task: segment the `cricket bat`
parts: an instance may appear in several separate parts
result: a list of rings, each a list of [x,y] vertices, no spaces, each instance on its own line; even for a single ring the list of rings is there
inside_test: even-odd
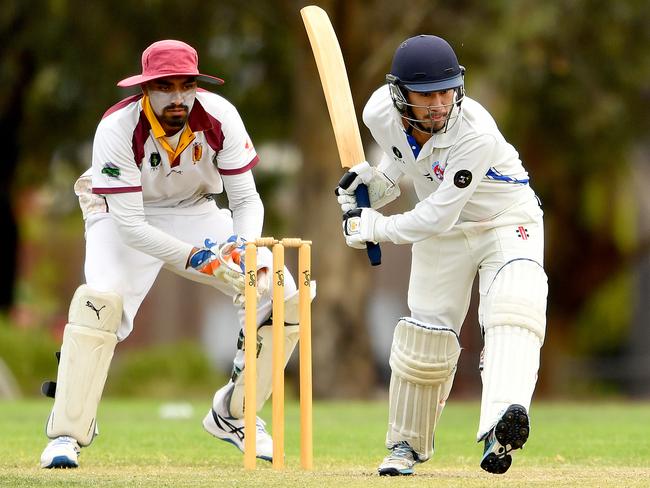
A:
[[[348,168],[365,161],[365,157],[348,79],[344,61],[335,31],[326,12],[319,7],[314,5],[304,7],[300,11],[310,42],[320,77],[332,125],[342,167]],[[381,250],[378,244],[366,242],[368,256],[373,266],[381,264]],[[367,185],[361,184],[355,189],[355,194],[359,207],[370,207]]]

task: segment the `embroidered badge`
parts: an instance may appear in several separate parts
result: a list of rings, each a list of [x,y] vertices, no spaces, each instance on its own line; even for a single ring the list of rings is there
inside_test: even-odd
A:
[[[436,161],[436,162],[432,164],[432,169],[434,174],[438,180],[442,181],[444,177],[444,175],[445,167],[441,165],[440,161]]]
[[[203,148],[202,143],[198,142],[193,144],[192,150],[192,154],[193,162],[195,163],[200,160],[202,156],[202,152]]]
[[[119,168],[113,164],[111,163],[106,163],[103,168],[102,167],[101,173],[107,175],[108,177],[117,178],[119,177],[121,172]]]
[[[467,170],[460,170],[455,174],[454,179],[454,184],[459,188],[465,188],[471,183],[472,179],[472,173]]]
[[[156,168],[160,165],[161,161],[161,157],[159,153],[157,152],[153,152],[155,153],[151,153],[149,160],[149,161],[151,168]]]

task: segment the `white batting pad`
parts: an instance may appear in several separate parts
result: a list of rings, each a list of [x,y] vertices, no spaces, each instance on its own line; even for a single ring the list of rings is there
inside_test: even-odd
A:
[[[481,414],[477,436],[478,441],[489,431],[504,410],[511,404],[520,404],[529,411],[540,362],[540,350],[544,340],[546,324],[546,302],[548,289],[546,273],[538,263],[528,260],[516,260],[504,266],[497,274],[481,304],[481,321],[484,332],[484,351],[482,377],[483,385]]]
[[[411,318],[403,318],[398,321],[394,334],[390,358],[391,374],[388,430],[386,437],[386,446],[390,448],[401,441],[408,441],[421,462],[429,459],[433,451],[433,436],[437,422],[441,414],[452,385],[460,350],[460,346],[457,335],[452,329],[427,324]]]
[[[110,364],[117,341],[116,332],[121,322],[122,310],[122,299],[119,295],[109,292],[104,293],[96,291],[86,285],[82,285],[75,292],[69,310],[69,322],[65,327],[58,371],[55,401],[46,429],[47,437],[72,436],[82,447],[91,444],[95,430],[97,408],[103,391]]]
[[[258,412],[272,393],[272,327],[271,323],[267,322],[258,328],[257,347],[258,347],[256,392],[257,410]],[[245,368],[243,362],[243,341],[240,339],[233,375],[234,387],[228,409],[231,416],[237,418],[244,418],[244,399],[245,389],[243,368],[236,365],[240,362]],[[299,340],[299,325],[284,325],[285,341],[284,347],[285,355],[285,367]]]

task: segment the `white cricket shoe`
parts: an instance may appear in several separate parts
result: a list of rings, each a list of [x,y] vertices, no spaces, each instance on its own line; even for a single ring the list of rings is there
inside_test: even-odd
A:
[[[401,441],[393,446],[389,455],[385,457],[378,470],[380,476],[390,476],[409,475],[413,474],[413,466],[419,462],[418,456],[407,441]]]
[[[203,420],[203,426],[206,431],[215,437],[235,445],[239,450],[244,451],[244,420],[220,415],[212,407]],[[259,417],[257,417],[256,426],[256,457],[272,463],[273,451],[273,443],[272,438],[265,429],[265,422]]]
[[[517,404],[512,404],[507,408],[498,421],[484,437],[485,442],[484,453],[480,464],[481,468],[490,473],[497,474],[503,474],[510,468],[512,461],[512,457],[511,452],[518,449],[522,449],[528,438],[530,431],[530,427],[529,418],[525,407]]]
[[[40,463],[42,468],[74,468],[78,467],[78,456],[80,452],[80,448],[78,443],[74,438],[67,436],[60,436],[50,441],[44,450],[41,456]]]

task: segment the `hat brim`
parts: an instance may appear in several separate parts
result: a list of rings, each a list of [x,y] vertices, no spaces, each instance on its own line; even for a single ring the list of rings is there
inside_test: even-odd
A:
[[[224,84],[224,80],[219,78],[204,74],[190,73],[164,73],[166,74],[148,75],[150,76],[139,75],[135,75],[124,79],[118,82],[116,86],[123,87],[129,87],[142,84],[155,79],[177,76],[193,76],[199,81],[217,85],[221,85]]]
[[[463,85],[463,78],[462,74],[460,74],[448,79],[435,82],[421,83],[416,83],[402,82],[402,84],[407,90],[420,93],[440,91],[458,87]]]

